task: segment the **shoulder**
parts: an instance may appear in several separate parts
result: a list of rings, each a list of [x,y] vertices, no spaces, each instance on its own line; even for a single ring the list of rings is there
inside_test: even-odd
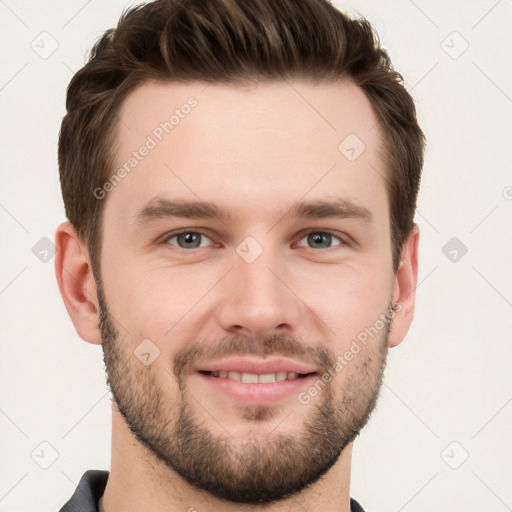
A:
[[[88,470],[83,475],[73,495],[60,510],[59,512],[98,512],[98,502],[104,492],[108,478],[109,472],[102,470]]]
[[[352,497],[350,502],[351,506],[351,512],[365,512],[361,505],[354,499]]]

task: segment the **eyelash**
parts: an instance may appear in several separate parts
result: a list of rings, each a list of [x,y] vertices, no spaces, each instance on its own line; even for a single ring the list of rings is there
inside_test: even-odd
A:
[[[166,234],[161,243],[163,245],[171,245],[186,252],[191,252],[205,247],[201,247],[186,249],[182,248],[174,244],[169,244],[169,240],[185,233],[190,233],[199,234],[207,238],[213,242],[210,236],[205,232],[198,229],[195,230],[187,229],[176,231]],[[309,235],[314,233],[317,234],[327,234],[337,239],[340,243],[331,247],[318,249],[322,251],[327,251],[336,247],[344,246],[348,246],[349,244],[343,237],[336,233],[329,230],[311,230],[300,233],[300,237],[294,245]],[[309,247],[305,247],[313,250],[316,248]]]

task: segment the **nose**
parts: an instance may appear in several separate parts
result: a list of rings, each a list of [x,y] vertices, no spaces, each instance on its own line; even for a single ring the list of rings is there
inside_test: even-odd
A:
[[[294,292],[294,279],[283,263],[279,261],[278,255],[273,254],[269,251],[264,251],[252,264],[245,261],[236,254],[234,258],[234,267],[224,280],[224,288],[217,309],[218,321],[224,330],[238,335],[259,338],[296,330],[300,319],[304,318],[305,306],[301,300]]]

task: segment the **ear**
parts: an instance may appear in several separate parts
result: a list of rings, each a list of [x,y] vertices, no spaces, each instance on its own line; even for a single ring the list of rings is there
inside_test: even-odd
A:
[[[403,248],[401,261],[395,277],[393,288],[393,303],[399,302],[392,321],[388,342],[389,347],[394,347],[401,343],[408,331],[414,317],[415,297],[415,292],[417,285],[418,263],[419,229],[418,225],[415,224]]]
[[[99,312],[96,286],[86,247],[77,235],[72,225],[67,221],[58,226],[55,237],[55,243],[57,247],[55,259],[55,271],[60,292],[69,315],[79,336],[84,340],[93,344],[101,344],[101,334],[98,326],[99,320]]]

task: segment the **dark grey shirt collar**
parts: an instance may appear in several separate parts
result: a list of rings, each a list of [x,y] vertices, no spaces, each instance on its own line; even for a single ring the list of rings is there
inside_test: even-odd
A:
[[[104,492],[108,478],[109,472],[100,470],[89,470],[84,473],[81,479],[76,490],[68,502],[61,508],[59,512],[99,512],[99,507],[98,502]],[[351,499],[351,512],[364,512],[363,508],[353,499]]]

